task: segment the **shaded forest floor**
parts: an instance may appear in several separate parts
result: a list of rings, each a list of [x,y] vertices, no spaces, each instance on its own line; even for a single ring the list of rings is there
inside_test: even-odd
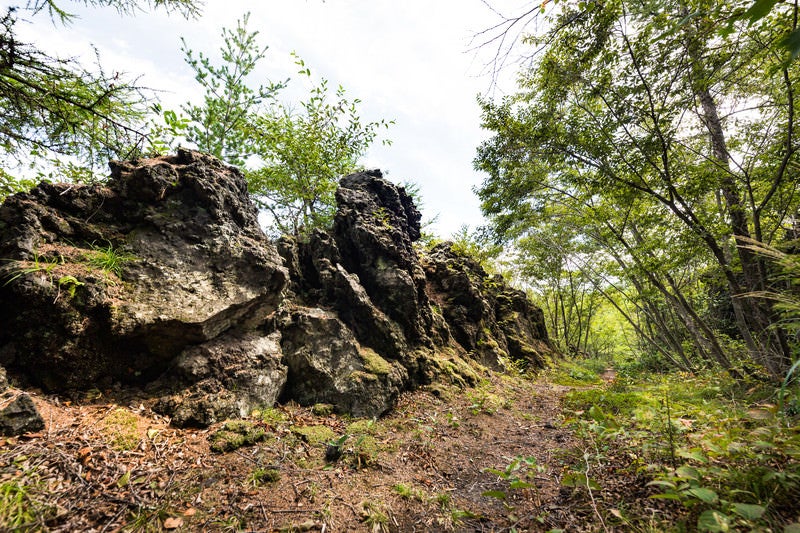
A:
[[[43,432],[0,441],[0,529],[60,531],[528,531],[578,531],[753,530],[794,532],[800,483],[798,427],[779,422],[784,430],[756,435],[764,450],[756,457],[733,455],[720,448],[713,431],[707,444],[692,437],[703,421],[663,384],[633,383],[596,365],[567,364],[534,379],[491,373],[474,389],[438,386],[403,394],[393,412],[378,420],[351,419],[327,413],[324,407],[304,408],[290,404],[253,413],[248,420],[216,425],[206,430],[177,430],[150,410],[146,401],[94,392],[74,403],[38,396],[35,400],[48,426]],[[749,480],[738,480],[737,490],[749,492],[732,501],[718,468],[744,472],[755,464],[760,479],[772,472],[779,481],[761,482],[770,502],[762,501]],[[749,406],[750,431],[772,425],[770,406],[765,400],[757,407]],[[716,529],[704,526],[710,512],[721,525]],[[685,389],[685,377],[674,382]]]

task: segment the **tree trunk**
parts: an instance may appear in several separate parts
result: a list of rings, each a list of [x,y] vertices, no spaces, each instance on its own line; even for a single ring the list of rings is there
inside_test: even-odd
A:
[[[753,360],[762,364],[769,373],[776,377],[781,377],[792,361],[786,343],[781,342],[782,332],[771,327],[770,312],[761,302],[755,300],[750,293],[766,290],[765,268],[760,264],[760,260],[750,249],[735,245],[735,240],[741,237],[751,239],[750,224],[747,208],[738,189],[731,167],[731,160],[717,105],[711,93],[703,68],[703,63],[697,39],[689,23],[685,27],[685,46],[691,61],[689,73],[692,88],[701,108],[700,118],[707,129],[711,150],[711,157],[718,169],[719,174],[718,185],[727,210],[731,235],[734,240],[729,246],[735,246],[742,271],[741,283],[729,283],[736,322]]]

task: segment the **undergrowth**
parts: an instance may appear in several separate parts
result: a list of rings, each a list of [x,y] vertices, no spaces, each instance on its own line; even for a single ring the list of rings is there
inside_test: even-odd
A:
[[[797,387],[780,389],[760,383],[736,382],[724,373],[711,371],[697,375],[682,373],[654,375],[620,372],[614,381],[597,385],[599,362],[591,360],[564,364],[552,371],[553,380],[593,386],[577,388],[567,393],[564,400],[566,422],[584,442],[584,455],[562,479],[562,484],[585,492],[603,529],[614,526],[636,531],[664,530],[669,531],[800,531],[800,463],[800,416],[791,408],[800,397]],[[615,479],[643,480],[649,501],[663,501],[663,523],[653,525],[653,517],[632,507],[625,508],[617,502],[603,503],[603,492],[614,480],[605,473],[613,469]]]

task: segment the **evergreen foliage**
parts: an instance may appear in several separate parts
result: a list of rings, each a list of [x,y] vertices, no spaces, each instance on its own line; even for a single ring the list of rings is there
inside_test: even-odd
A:
[[[19,6],[9,6],[0,20],[0,150],[6,157],[0,172],[0,199],[11,193],[29,188],[32,182],[12,177],[13,168],[22,164],[35,162],[41,167],[41,159],[50,159],[55,173],[71,179],[84,180],[93,179],[93,168],[104,168],[109,158],[126,157],[135,154],[143,134],[139,126],[148,112],[146,93],[136,82],[117,72],[106,72],[100,64],[99,57],[95,68],[91,69],[74,59],[50,55],[35,44],[20,41],[15,30],[17,24],[44,13],[49,15],[54,25],[69,23],[73,16],[54,0],[38,0]],[[200,3],[195,0],[85,0],[88,5],[114,7],[122,13],[129,14],[145,7],[176,10],[187,16],[197,15]],[[70,156],[73,160],[64,160],[61,156]],[[40,178],[49,177],[41,173]]]

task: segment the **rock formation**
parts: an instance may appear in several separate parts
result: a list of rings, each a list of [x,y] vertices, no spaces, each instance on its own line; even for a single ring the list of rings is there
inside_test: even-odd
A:
[[[331,231],[316,230],[303,239],[284,237],[273,245],[260,229],[241,173],[209,156],[183,149],[174,156],[111,164],[111,178],[103,185],[42,184],[28,193],[11,196],[0,208],[0,332],[0,362],[20,383],[59,392],[111,387],[115,384],[140,386],[156,399],[155,408],[171,416],[174,424],[204,426],[284,399],[304,404],[325,403],[357,416],[376,416],[390,409],[399,392],[440,378],[467,384],[475,379],[476,363],[498,367],[513,359],[536,368],[550,350],[540,311],[516,291],[443,243],[421,257],[413,243],[420,235],[420,214],[403,188],[384,180],[378,170],[343,177],[336,196],[338,207]]]
[[[543,312],[529,301],[524,293],[509,286],[500,275],[491,276],[473,259],[455,251],[452,243],[444,242],[434,247],[422,258],[431,299],[439,308],[456,342],[483,364],[493,368],[500,368],[506,360],[515,361],[524,367],[539,368],[545,364],[543,356],[552,351],[544,324]]]

